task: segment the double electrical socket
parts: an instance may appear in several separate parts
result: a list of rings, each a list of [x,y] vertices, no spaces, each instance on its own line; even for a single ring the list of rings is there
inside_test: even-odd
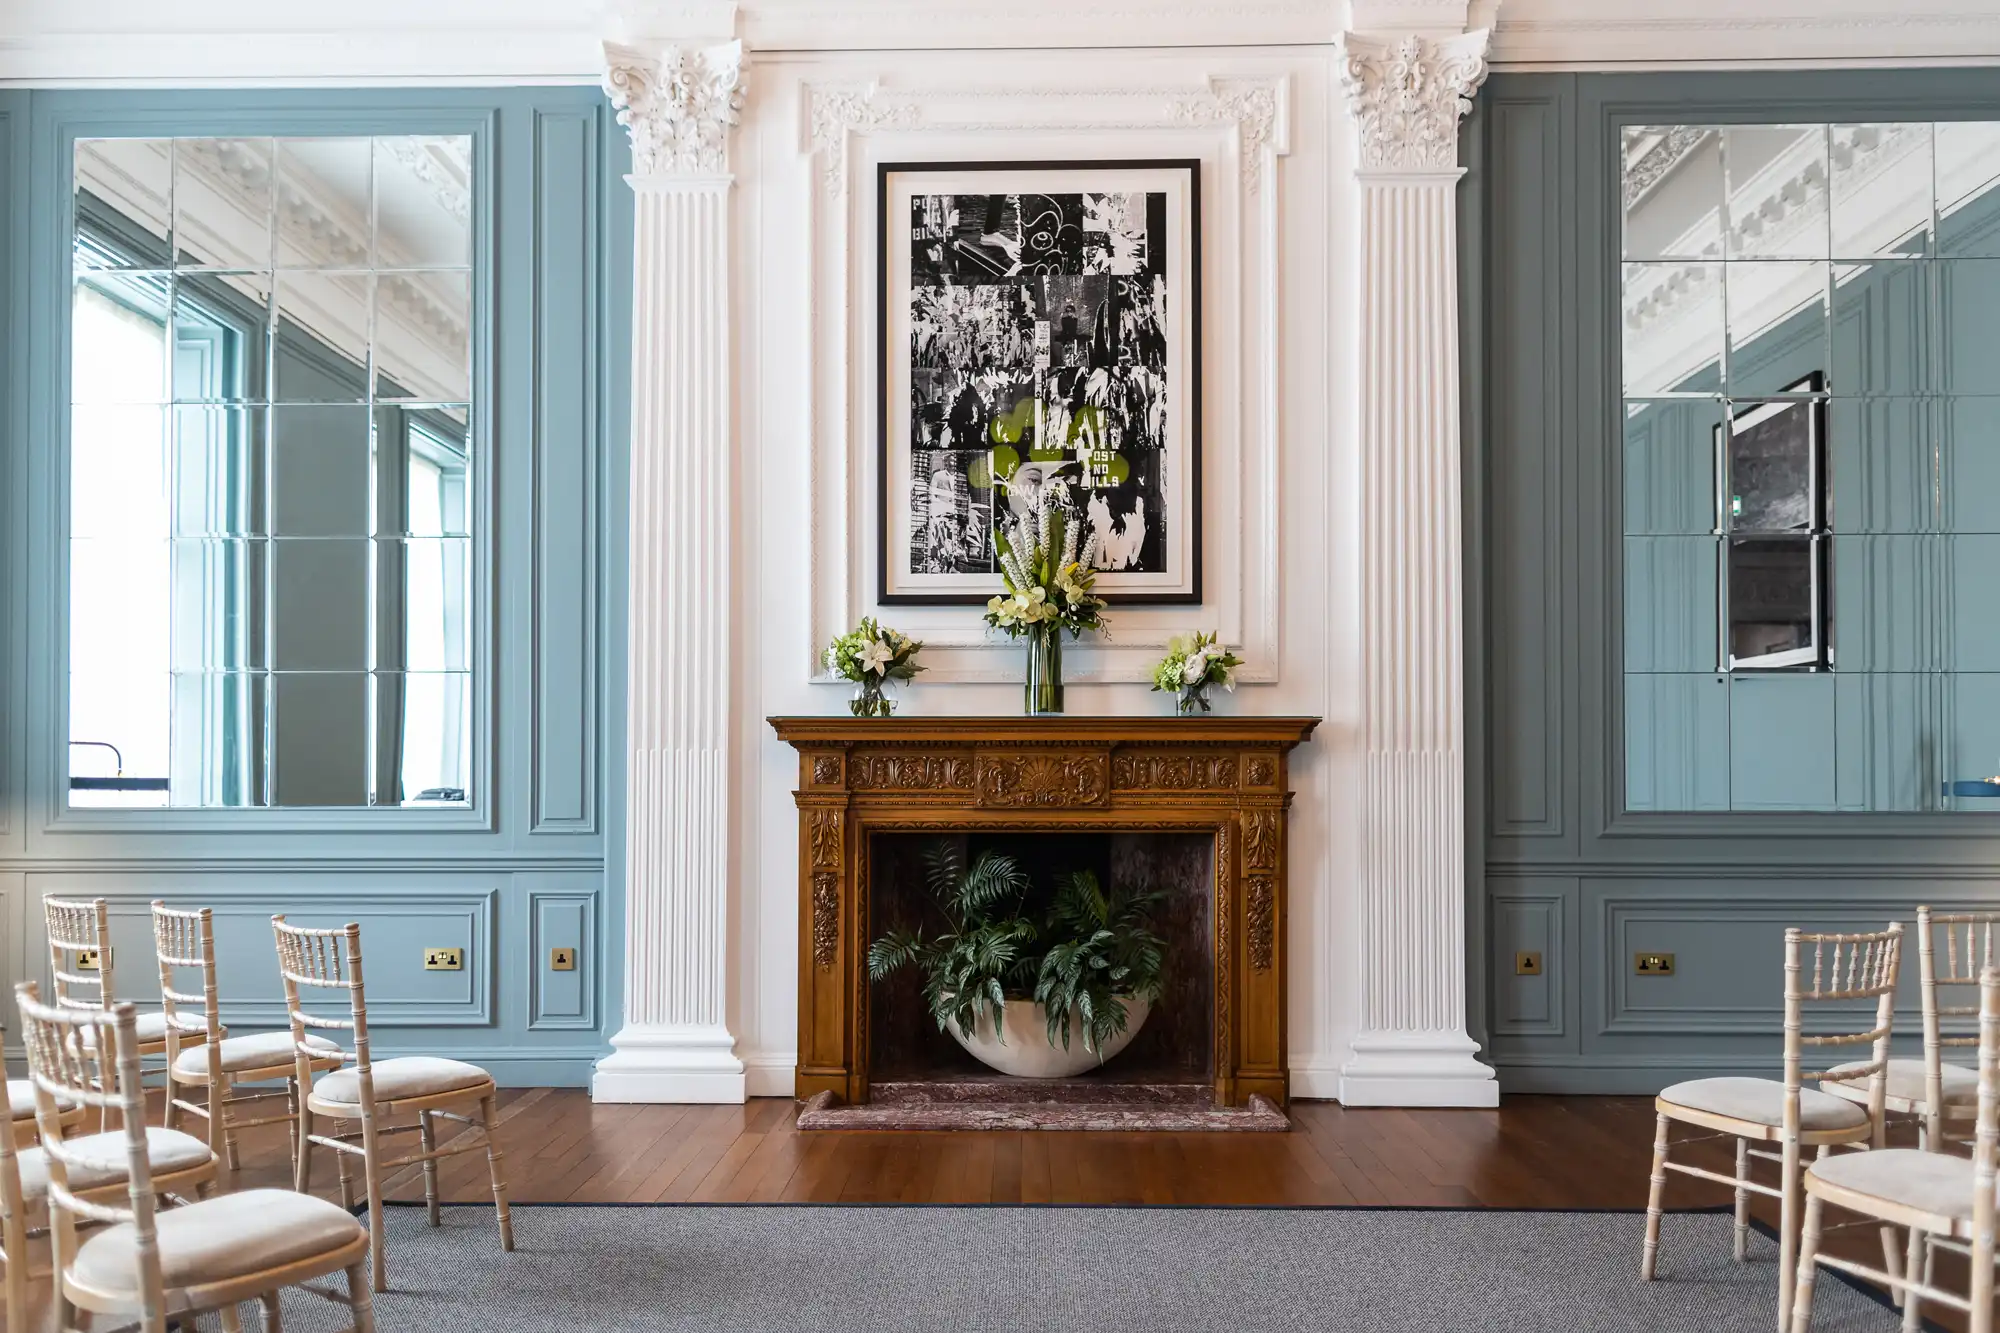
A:
[[[455,947],[447,948],[425,948],[424,953],[424,970],[461,970],[463,966],[463,949]]]

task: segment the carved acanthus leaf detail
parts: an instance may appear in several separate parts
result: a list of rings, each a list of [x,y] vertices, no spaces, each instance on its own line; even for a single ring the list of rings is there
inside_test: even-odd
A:
[[[831,968],[836,960],[839,941],[839,878],[834,871],[821,871],[814,874],[812,880],[812,939],[815,965],[821,969]]]
[[[981,805],[1008,807],[1060,807],[1102,805],[1108,793],[1108,757],[1102,752],[1032,752],[1028,753],[980,753],[977,765],[977,794]]]
[[[1276,868],[1279,833],[1279,816],[1277,811],[1270,809],[1251,809],[1242,815],[1245,863],[1250,870],[1272,870]]]
[[[1120,791],[1209,791],[1234,789],[1237,784],[1237,761],[1233,755],[1195,752],[1121,750],[1112,757],[1112,787]]]
[[[818,809],[810,812],[808,824],[810,865],[816,870],[838,868],[841,861],[842,833],[842,813],[835,809]]]
[[[850,784],[855,790],[884,791],[971,790],[974,779],[973,763],[969,755],[958,753],[908,753],[859,751],[851,759]]]
[[[738,120],[744,92],[740,41],[699,48],[665,46],[656,55],[613,43],[604,44],[607,67],[603,86],[617,110],[617,120],[630,131],[636,176],[715,175],[725,172],[727,132]]]
[[[1384,41],[1347,33],[1342,40],[1341,81],[1353,107],[1360,133],[1361,165],[1364,170],[1442,171],[1458,167],[1458,121],[1471,110],[1470,97],[1485,78],[1489,30],[1483,29],[1438,41],[1410,35]]]
[[[1273,964],[1275,940],[1275,903],[1273,879],[1270,875],[1258,874],[1247,877],[1245,888],[1245,912],[1246,938],[1251,966],[1258,971],[1269,971]]]
[[[1282,155],[1287,149],[1283,134],[1284,86],[1281,82],[1212,79],[1209,93],[1179,97],[1169,102],[1169,113],[1174,120],[1189,125],[1235,125],[1238,132],[1242,175],[1245,186],[1254,194],[1260,189],[1266,150]]]

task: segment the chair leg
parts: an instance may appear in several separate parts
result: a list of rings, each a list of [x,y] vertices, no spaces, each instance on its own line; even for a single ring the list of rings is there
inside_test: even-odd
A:
[[[357,1262],[346,1269],[349,1296],[351,1307],[353,1333],[375,1333],[375,1326],[367,1265]]]
[[[8,1216],[0,1220],[0,1235],[4,1235],[5,1261],[5,1310],[8,1330],[24,1330],[29,1328],[27,1314],[30,1262],[26,1238],[27,1228],[25,1218]]]
[[[1796,1273],[1781,1270],[1779,1283],[1795,1282],[1790,1314],[1789,1333],[1808,1333],[1811,1325],[1812,1308],[1816,1271],[1816,1258],[1820,1240],[1822,1203],[1818,1197],[1809,1195],[1804,1200],[1804,1216]]]
[[[1928,1237],[1920,1228],[1910,1227],[1906,1260],[1906,1274],[1912,1285],[1903,1290],[1903,1330],[1907,1333],[1917,1333],[1922,1327],[1921,1307],[1922,1299],[1914,1283],[1928,1280],[1930,1273]]]
[[[210,1149],[218,1162],[226,1164],[228,1160],[222,1105],[224,1098],[221,1086],[211,1083],[206,1086],[207,1138]]]
[[[353,1179],[352,1154],[344,1150],[339,1150],[336,1154],[339,1175],[340,1197],[342,1206],[350,1211],[355,1207]]]
[[[312,1144],[310,1138],[313,1131],[312,1112],[302,1101],[299,1108],[294,1163],[294,1174],[295,1190],[301,1193],[310,1193]]]
[[[504,1170],[504,1155],[499,1143],[496,1101],[491,1094],[481,1100],[491,1181],[503,1251],[512,1252],[515,1247]]]
[[[386,1244],[379,1162],[373,1124],[364,1120],[364,1143],[363,1166],[368,1211],[373,1287],[376,1292],[386,1292]]]
[[[1740,1263],[1746,1261],[1749,1235],[1749,1210],[1750,1194],[1744,1183],[1750,1177],[1749,1140],[1738,1138],[1735,1145],[1735,1177],[1737,1184],[1734,1194],[1734,1229],[1733,1258]]]
[[[282,1333],[282,1320],[279,1291],[271,1291],[263,1294],[260,1299],[263,1327],[263,1333]]]
[[[1656,1132],[1647,1209],[1647,1216],[1641,1266],[1641,1281],[1654,1280],[1661,1223],[1661,1213],[1668,1156],[1669,1118],[1663,1114],[1657,1116]]]
[[[1903,1277],[1904,1253],[1894,1226],[1884,1225],[1878,1229],[1884,1261],[1883,1270],[1890,1278],[1899,1280]],[[1888,1286],[1892,1302],[1898,1309],[1905,1305],[1906,1289],[1893,1280]]]
[[[217,1311],[218,1319],[223,1333],[242,1333],[242,1326],[237,1304],[231,1303],[220,1307]]]
[[[428,1223],[431,1227],[441,1226],[438,1192],[438,1164],[434,1156],[436,1140],[433,1116],[430,1111],[418,1111],[419,1133],[422,1150],[425,1155],[423,1171]]]

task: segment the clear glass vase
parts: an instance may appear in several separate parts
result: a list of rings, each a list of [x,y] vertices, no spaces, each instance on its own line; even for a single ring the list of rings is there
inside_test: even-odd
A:
[[[893,715],[895,702],[888,698],[880,679],[865,679],[857,684],[855,693],[850,701],[850,711],[855,717],[870,718],[887,718]]]
[[[1052,624],[1039,624],[1030,627],[1027,636],[1027,655],[1024,698],[1024,712],[1030,716],[1063,714],[1063,696],[1060,628]]]
[[[1205,714],[1211,712],[1211,705],[1207,695],[1207,683],[1184,687],[1177,694],[1177,712],[1179,716],[1191,716],[1197,713]]]

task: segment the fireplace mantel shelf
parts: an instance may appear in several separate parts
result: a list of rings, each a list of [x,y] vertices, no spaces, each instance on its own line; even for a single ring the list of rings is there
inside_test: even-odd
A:
[[[776,735],[799,750],[799,1061],[795,1093],[803,1099],[824,1091],[854,1104],[868,1100],[868,866],[873,835],[921,831],[1015,829],[1024,831],[1173,829],[1214,837],[1215,1104],[1243,1105],[1253,1093],[1286,1105],[1285,854],[1289,751],[1309,738],[1320,719],[1305,717],[1062,716],[1050,717],[769,718]]]

